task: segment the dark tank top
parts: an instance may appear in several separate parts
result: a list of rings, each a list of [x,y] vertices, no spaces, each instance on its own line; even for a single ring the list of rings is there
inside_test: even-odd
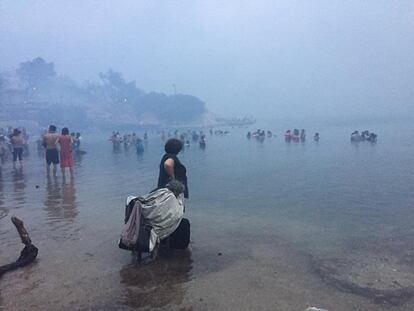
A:
[[[180,162],[176,155],[172,154],[165,154],[162,158],[160,164],[159,176],[158,183],[158,188],[164,188],[169,181],[170,181],[170,177],[165,170],[164,165],[165,161],[170,158],[174,160],[174,173],[175,179],[179,181],[184,184],[185,188],[184,195],[185,198],[188,198],[189,193],[188,192],[187,180],[186,169],[184,165]]]

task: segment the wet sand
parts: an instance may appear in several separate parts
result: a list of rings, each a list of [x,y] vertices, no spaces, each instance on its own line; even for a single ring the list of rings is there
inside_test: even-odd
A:
[[[339,289],[320,277],[315,271],[312,254],[306,251],[292,239],[269,231],[269,227],[250,217],[242,217],[236,222],[226,216],[216,218],[215,228],[220,230],[211,230],[203,214],[189,212],[188,216],[192,219],[192,243],[189,250],[162,254],[154,261],[137,267],[130,253],[117,249],[115,243],[118,232],[104,227],[93,232],[85,228],[79,230],[77,239],[67,238],[35,241],[40,250],[38,261],[33,265],[5,275],[0,282],[2,310],[129,310],[137,309],[182,310],[304,310],[310,305],[332,310],[413,310],[414,304],[410,300],[398,305],[377,301]],[[2,261],[12,260],[15,256],[4,256],[19,253],[20,244],[8,243],[1,253]],[[95,245],[86,239],[89,234],[101,236],[100,243]],[[244,229],[252,222],[257,224],[253,233]],[[18,240],[12,229],[7,235]]]

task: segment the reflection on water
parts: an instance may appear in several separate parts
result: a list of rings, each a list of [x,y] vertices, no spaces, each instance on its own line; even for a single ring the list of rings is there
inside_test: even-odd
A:
[[[120,142],[118,145],[118,143],[114,143],[113,145],[112,143],[113,149],[112,148],[113,152],[114,153],[121,153],[122,151]]]
[[[120,271],[121,283],[125,289],[121,303],[133,308],[144,308],[150,306],[153,308],[159,308],[171,305],[181,305],[186,291],[185,284],[190,281],[193,261],[191,258],[191,253],[188,249],[187,251],[175,251],[158,256],[156,260],[148,264],[137,267],[135,264],[124,266]]]
[[[84,152],[82,151],[76,151],[78,152],[73,152],[73,159],[74,157],[75,166],[76,168],[80,168],[82,165],[82,161],[84,154]]]
[[[5,200],[4,191],[3,181],[1,175],[0,176],[0,219],[1,219],[7,216],[8,212],[8,210],[4,205]]]
[[[76,191],[75,187],[74,178],[70,178],[68,182],[63,177],[62,184],[62,204],[61,204],[64,211],[64,213],[63,217],[67,220],[73,221],[79,213],[77,208],[76,199]]]
[[[14,200],[16,204],[16,208],[20,207],[26,203],[26,195],[25,190],[27,181],[26,179],[26,175],[24,174],[23,167],[19,166],[17,167],[13,167],[12,174],[13,192],[14,196]]]
[[[47,214],[47,223],[52,227],[51,231],[55,234],[62,231],[66,233],[74,229],[71,225],[67,225],[74,221],[79,212],[77,207],[75,183],[74,178],[67,179],[65,178],[60,179],[56,176],[48,176],[46,186],[46,197],[44,203],[44,209]]]
[[[37,150],[37,154],[39,158],[45,158],[45,148],[42,146],[40,146],[40,149],[38,146]]]

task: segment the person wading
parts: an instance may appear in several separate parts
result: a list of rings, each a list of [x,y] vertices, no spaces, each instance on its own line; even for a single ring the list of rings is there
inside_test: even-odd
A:
[[[16,129],[14,129],[13,133],[10,139],[10,142],[13,148],[13,164],[14,166],[16,162],[18,159],[21,167],[22,165],[22,159],[23,149],[25,142],[22,136],[20,130]]]
[[[72,148],[73,140],[71,136],[69,134],[69,129],[65,127],[65,128],[62,129],[62,135],[58,138],[58,142],[60,146],[60,165],[63,177],[64,175],[65,177],[65,168],[69,168],[70,174],[72,177],[73,175],[73,161]]]
[[[50,165],[53,164],[53,175],[56,175],[57,167],[56,167],[59,162],[59,154],[57,148],[57,144],[59,137],[59,136],[56,132],[56,126],[50,124],[48,133],[46,133],[43,137],[43,145],[46,149],[46,153],[47,173],[49,176],[50,172]]]
[[[165,188],[168,182],[175,179],[179,181],[183,184],[185,188],[184,193],[184,197],[188,199],[189,195],[187,181],[186,169],[184,165],[180,161],[177,156],[183,147],[183,143],[179,139],[172,138],[167,141],[165,145],[165,153],[161,160],[160,165],[159,177],[158,182],[158,188]]]

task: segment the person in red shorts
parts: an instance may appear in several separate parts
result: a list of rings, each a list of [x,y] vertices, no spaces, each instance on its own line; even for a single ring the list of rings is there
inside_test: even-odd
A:
[[[72,148],[73,140],[70,134],[69,133],[69,129],[65,127],[65,128],[62,129],[62,135],[59,136],[58,141],[58,142],[60,146],[60,165],[63,177],[65,174],[65,168],[69,168],[70,174],[72,177],[73,175],[73,161]]]

